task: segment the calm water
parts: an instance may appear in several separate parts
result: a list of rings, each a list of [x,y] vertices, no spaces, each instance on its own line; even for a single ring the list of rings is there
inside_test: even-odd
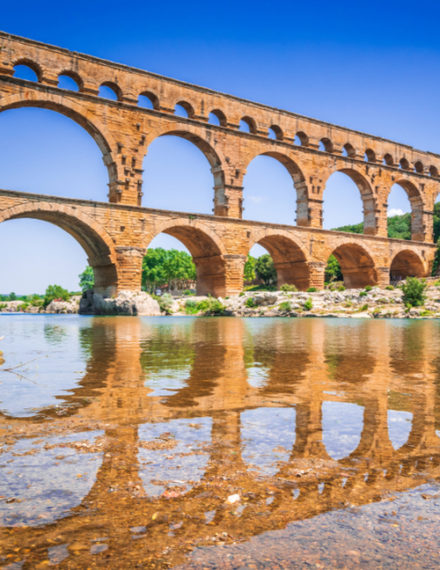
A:
[[[296,319],[91,318],[71,316],[13,316],[0,316],[1,347],[4,361],[0,366],[0,567],[11,569],[56,566],[63,568],[169,568],[320,568],[437,567],[440,544],[440,325],[437,321]]]

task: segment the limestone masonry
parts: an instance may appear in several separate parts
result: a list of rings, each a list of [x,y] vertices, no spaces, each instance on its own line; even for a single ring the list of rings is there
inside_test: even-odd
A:
[[[198,292],[224,296],[241,292],[244,263],[250,248],[256,243],[263,245],[274,258],[279,284],[292,283],[301,289],[323,286],[326,261],[332,253],[339,259],[347,288],[373,284],[386,285],[392,277],[429,275],[435,250],[432,240],[433,207],[440,189],[440,156],[391,141],[263,105],[119,64],[0,32],[0,111],[27,106],[51,109],[69,117],[86,129],[101,149],[109,178],[109,203],[37,195],[13,190],[0,190],[0,222],[17,218],[36,218],[56,224],[74,236],[85,250],[95,273],[95,291],[108,295],[120,290],[140,290],[142,258],[153,238],[163,231],[182,241],[192,254],[196,265]],[[177,135],[191,141],[204,153],[210,164],[213,176],[213,216],[142,208],[142,163],[151,142],[162,135]],[[241,220],[243,180],[248,164],[261,154],[276,158],[289,170],[297,192],[297,226],[291,226]],[[357,184],[363,201],[365,234],[359,235],[322,230],[322,201],[327,179],[336,171],[344,172]],[[387,198],[394,183],[399,183],[407,193],[412,207],[412,241],[387,239]],[[14,66],[25,64],[36,72],[38,82],[14,78]],[[57,87],[60,74],[76,80],[79,90],[71,91]],[[110,86],[118,97],[117,101],[98,97],[101,85]],[[139,95],[146,95],[153,104],[153,109],[139,107]],[[188,117],[174,115],[177,103],[186,110]],[[249,133],[238,130],[241,119],[249,125]],[[216,115],[219,125],[208,123],[210,112]],[[276,139],[268,138],[269,128]]]

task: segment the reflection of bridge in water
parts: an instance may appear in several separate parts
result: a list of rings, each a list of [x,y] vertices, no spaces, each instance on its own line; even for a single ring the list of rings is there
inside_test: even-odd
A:
[[[159,333],[150,320],[122,319],[95,319],[89,335],[82,340],[91,354],[83,381],[64,399],[64,415],[57,416],[52,409],[41,410],[35,418],[2,418],[1,424],[19,425],[20,437],[40,435],[46,425],[54,436],[92,425],[105,431],[102,461],[93,484],[82,501],[63,518],[45,526],[2,529],[0,539],[6,552],[31,548],[24,559],[32,565],[47,558],[47,549],[56,544],[69,544],[70,560],[87,568],[97,560],[89,551],[97,537],[105,537],[110,552],[117,552],[120,563],[145,563],[156,558],[172,563],[182,561],[185,548],[212,543],[212,537],[227,533],[229,539],[239,540],[347,505],[361,505],[381,499],[388,492],[405,491],[440,475],[440,442],[436,432],[438,413],[436,323],[428,322],[398,326],[382,321],[340,326],[329,320],[273,321],[247,322],[237,319],[190,320],[184,324],[164,326]],[[207,458],[199,480],[163,483],[171,489],[157,497],[149,496],[140,451],[143,445],[141,426],[160,422],[166,431],[167,422],[185,419],[194,422],[209,419],[211,439],[194,452]],[[294,410],[290,448],[271,455],[272,472],[257,471],[258,459],[249,459],[248,447],[253,435],[245,425],[247,411],[283,408]],[[330,446],[324,415],[330,402],[343,414],[346,406],[355,406],[362,420],[357,444],[342,457],[337,457]],[[150,380],[165,367],[187,373],[184,382],[169,395],[155,395]],[[400,412],[412,413],[412,422],[406,442],[398,448],[389,432],[389,414]],[[230,505],[226,499],[236,492],[242,496],[239,504]],[[135,541],[133,527],[143,527]],[[252,380],[256,367],[259,371],[258,381]],[[207,524],[205,515],[208,511],[212,520]],[[178,458],[184,467],[185,453]]]

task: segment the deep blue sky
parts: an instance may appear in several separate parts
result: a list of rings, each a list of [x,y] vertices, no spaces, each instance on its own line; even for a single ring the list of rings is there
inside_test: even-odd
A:
[[[440,62],[440,4],[433,2],[282,2],[259,5],[254,2],[191,3],[113,2],[24,2],[2,6],[0,25],[2,30],[138,67],[410,144],[422,149],[440,152],[439,76]],[[48,111],[24,109],[0,113],[0,187],[104,200],[106,196],[106,172],[94,141],[70,120]],[[76,290],[77,276],[87,261],[80,247],[62,231],[42,222],[22,220],[0,225],[3,255],[0,292],[42,292],[50,281]],[[212,204],[212,179],[205,158],[187,142],[167,137],[154,142],[145,161],[145,205],[209,212]],[[245,182],[245,217],[289,223],[294,220],[294,191],[284,169],[272,159],[261,157],[250,165]],[[362,220],[358,190],[341,175],[329,181],[325,203],[325,227]],[[390,208],[408,211],[406,196],[397,189],[390,197]],[[183,197],[186,188],[191,196]],[[171,244],[170,240],[155,243]]]

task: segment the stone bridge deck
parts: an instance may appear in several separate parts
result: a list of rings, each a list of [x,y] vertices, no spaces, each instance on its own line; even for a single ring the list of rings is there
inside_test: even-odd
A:
[[[33,218],[53,223],[71,234],[85,250],[95,273],[96,290],[107,293],[125,289],[138,290],[141,286],[142,258],[154,237],[163,232],[180,240],[188,249],[193,257],[197,271],[197,285],[199,293],[210,293],[216,296],[236,294],[242,290],[244,266],[248,252],[257,243],[265,247],[273,258],[278,276],[278,284],[291,283],[303,290],[311,286],[322,288],[324,284],[324,272],[329,255],[334,254],[340,262],[346,287],[357,287],[378,284],[383,286],[389,283],[390,275],[405,277],[409,275],[425,276],[429,274],[436,246],[431,243],[390,239],[378,236],[330,231],[318,228],[262,223],[227,217],[152,209],[129,205],[79,200],[0,189],[0,222],[21,218]]]

